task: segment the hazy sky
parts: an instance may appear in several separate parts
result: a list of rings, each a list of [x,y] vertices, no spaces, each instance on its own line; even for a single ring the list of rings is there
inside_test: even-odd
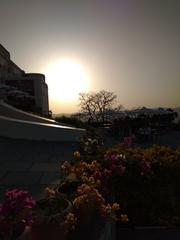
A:
[[[33,0],[29,1],[21,0],[0,0],[0,43],[10,51],[12,60],[24,70],[27,72],[40,72],[45,73],[48,65],[53,63],[60,59],[66,58],[71,60],[76,63],[80,64],[88,76],[88,91],[92,91],[104,89],[115,92],[118,96],[119,102],[127,108],[143,106],[153,107],[160,106],[175,107],[180,105],[180,0],[106,0],[102,1],[94,0]],[[55,113],[64,112],[71,112],[76,110],[77,101],[67,103],[53,99],[53,90],[51,86],[50,91],[50,107]],[[61,82],[57,75],[57,81]]]

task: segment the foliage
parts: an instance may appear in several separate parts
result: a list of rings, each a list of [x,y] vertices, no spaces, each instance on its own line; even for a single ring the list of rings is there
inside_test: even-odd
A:
[[[84,136],[81,140],[79,144],[79,150],[82,156],[83,153],[83,156],[86,155],[88,156],[89,155],[97,156],[99,154],[103,151],[104,147],[103,139],[101,138],[92,138]]]
[[[124,222],[128,222],[133,225],[164,225],[173,226],[180,225],[180,193],[179,189],[180,181],[180,148],[174,149],[168,147],[155,145],[147,149],[129,147],[126,143],[120,144],[111,149],[107,150],[101,145],[101,141],[94,139],[86,138],[84,144],[85,149],[81,152],[78,151],[74,152],[74,162],[65,161],[61,166],[61,180],[59,185],[55,189],[49,188],[45,189],[46,196],[43,200],[35,202],[27,192],[15,189],[6,191],[4,203],[0,207],[0,223],[2,239],[11,239],[13,232],[12,227],[14,223],[23,223],[23,226],[32,225],[32,229],[40,223],[42,232],[45,225],[50,226],[53,222],[53,228],[50,230],[59,232],[59,226],[64,226],[60,228],[70,232],[74,229],[78,228],[85,223],[90,224],[88,219],[92,219],[92,216],[101,217],[107,217]]]
[[[69,188],[69,183],[74,181],[79,183],[76,186],[76,190],[71,193],[69,191],[67,195],[71,196],[71,200],[75,208],[75,212],[79,212],[83,209],[89,211],[98,213],[104,216],[110,216],[116,219],[122,220],[121,216],[116,216],[115,211],[120,210],[119,204],[115,203],[110,204],[106,202],[105,198],[103,197],[104,189],[103,184],[97,176],[101,173],[102,169],[102,165],[95,160],[89,163],[81,160],[74,163],[76,164],[71,164],[67,161],[63,163],[62,168],[66,177],[63,182],[66,183],[67,188]],[[62,189],[60,187],[59,191],[63,193]],[[123,214],[123,221],[125,218]]]
[[[160,146],[155,145],[147,149],[135,148],[128,148],[120,145],[105,154],[105,160],[106,168],[111,171],[107,180],[107,184],[111,194],[115,195],[117,201],[121,201],[123,209],[127,212],[131,224],[136,225],[179,225],[180,221],[180,198],[179,189],[180,179],[179,175],[180,169],[180,149],[172,149],[168,147]]]
[[[57,122],[71,125],[74,127],[81,128],[86,128],[87,126],[88,125],[75,117],[69,117],[62,115],[64,116],[58,117],[55,118],[55,119]]]
[[[101,193],[105,196],[114,196],[116,201],[121,203],[121,208],[128,214],[129,220],[129,224],[136,225],[168,225],[170,226],[179,225],[180,221],[180,195],[179,191],[180,177],[179,173],[180,171],[180,148],[174,149],[164,146],[153,145],[152,147],[146,148],[137,148],[133,147],[126,141],[108,150],[103,147],[96,140],[96,150],[93,155],[87,153],[81,152],[76,155],[75,162],[76,163],[83,160],[89,165],[93,159],[97,159],[97,164],[100,164],[100,170],[92,173],[96,183],[98,179],[101,183]],[[84,148],[86,145],[84,142]]]
[[[55,217],[60,214],[61,215],[63,215],[65,211],[68,206],[68,202],[63,198],[62,197],[58,197],[54,195],[52,198],[52,196],[48,198],[42,199],[41,198],[38,202],[37,200],[36,206],[34,209],[34,214],[35,218],[39,217],[44,218],[42,217],[47,217],[49,222]],[[50,189],[49,190],[50,192]]]
[[[74,154],[76,159],[75,163],[64,162],[61,167],[63,171],[64,175],[59,186],[55,189],[47,188],[45,189],[46,197],[35,202],[28,194],[29,193],[19,190],[15,190],[7,191],[5,201],[1,206],[0,222],[4,228],[2,239],[11,239],[12,233],[7,237],[6,237],[9,232],[9,226],[7,229],[7,224],[11,225],[22,220],[24,227],[31,224],[31,228],[32,240],[34,235],[39,239],[48,239],[51,235],[51,239],[56,239],[56,236],[60,236],[63,230],[63,235],[77,227],[78,229],[82,223],[86,222],[87,219],[92,219],[94,214],[98,217],[110,217],[116,220],[124,221],[124,222],[128,220],[127,215],[121,212],[119,204],[112,201],[108,202],[104,193],[103,183],[97,177],[100,173],[102,169],[101,164],[96,161],[91,161],[90,163],[80,160],[80,154],[77,150]]]
[[[146,148],[131,148],[129,142],[124,142],[111,149],[105,151],[104,147],[96,146],[97,151],[96,151],[91,155],[87,153],[82,155],[78,152],[75,159],[76,163],[83,160],[89,165],[93,159],[97,159],[97,164],[100,164],[100,170],[92,173],[96,183],[98,179],[101,183],[101,191],[104,196],[114,196],[116,201],[121,203],[121,208],[129,215],[129,224],[138,225],[168,225],[170,226],[179,225],[180,221],[180,197],[179,190],[180,178],[179,174],[180,170],[180,148],[174,149],[164,146],[153,145],[152,147]]]

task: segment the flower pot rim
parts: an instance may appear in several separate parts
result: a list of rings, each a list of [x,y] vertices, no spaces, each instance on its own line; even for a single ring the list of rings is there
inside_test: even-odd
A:
[[[37,217],[44,218],[48,218],[46,219],[51,218],[55,218],[59,216],[63,216],[63,214],[70,212],[70,209],[72,209],[72,204],[69,200],[64,198],[63,200],[67,202],[67,207],[60,212],[54,213],[56,214],[48,215],[36,215],[36,210],[35,213],[35,218],[39,218]],[[44,202],[50,200],[46,198],[42,198],[38,200],[37,203],[40,202]],[[59,199],[55,197],[51,197],[53,198],[49,198],[52,199]]]

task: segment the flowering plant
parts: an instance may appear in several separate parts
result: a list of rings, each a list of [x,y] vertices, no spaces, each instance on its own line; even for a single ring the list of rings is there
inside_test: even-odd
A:
[[[48,223],[52,221],[52,219],[58,218],[59,216],[63,217],[64,213],[66,213],[69,209],[70,206],[68,201],[63,197],[57,195],[57,194],[54,190],[50,188],[46,188],[45,190],[47,194],[48,195],[44,198],[38,200],[34,209],[34,216],[35,220],[37,219],[41,219],[46,221],[46,223]]]
[[[151,224],[173,224],[178,222],[180,218],[179,197],[178,190],[179,186],[180,156],[180,148],[174,149],[170,148],[170,147],[154,145],[148,148],[132,148],[121,144],[107,151],[104,156],[104,171],[106,168],[107,178],[106,176],[107,187],[111,194],[113,193],[117,201],[121,201],[123,209],[127,212],[132,224],[140,225]],[[138,205],[141,209],[141,213],[139,210]]]
[[[61,195],[55,190],[51,188],[47,187],[45,190],[45,196],[42,198],[36,201],[36,205],[33,210],[33,223],[30,230],[30,235],[31,239],[36,240],[36,239],[41,240],[48,240],[50,239],[55,240],[61,238],[62,240],[65,239],[69,231],[75,227],[76,222],[76,218],[72,212],[72,205],[68,199]]]
[[[117,175],[122,176],[126,174],[132,174],[130,173],[137,175],[145,176],[147,177],[153,173],[153,164],[152,159],[148,158],[145,152],[145,150],[128,148],[123,145],[118,145],[120,146],[116,149],[110,150],[105,153],[104,158],[106,167],[107,167],[111,174],[115,173]]]
[[[118,216],[117,211],[121,212],[119,204],[115,203],[108,203],[103,195],[105,193],[104,188],[105,190],[105,179],[108,173],[108,169],[103,169],[102,165],[95,160],[88,163],[84,161],[79,161],[73,164],[66,161],[61,166],[64,172],[68,177],[71,176],[78,181],[72,200],[74,208],[76,213],[82,213],[82,211],[89,212],[94,212],[102,216],[108,216],[114,219],[123,221],[127,221],[129,219],[124,217]],[[121,216],[127,216],[126,214]]]
[[[83,185],[79,186],[77,191],[78,195],[75,199],[74,198],[73,204],[78,212],[82,211],[81,210],[81,209],[85,209],[87,211],[92,211],[97,213],[95,214],[98,214],[104,217],[110,217],[115,220],[117,220],[124,221],[124,222],[128,221],[128,216],[127,218],[123,217],[128,215],[124,214],[120,214],[122,215],[118,216],[117,211],[121,210],[120,209],[120,205],[117,203],[113,203],[111,204],[106,202],[105,198],[103,197],[99,190],[94,187],[87,184],[81,184]]]
[[[10,238],[10,240],[13,235],[16,235],[16,227],[20,227],[21,231],[25,230],[25,226],[29,226],[31,225],[33,221],[32,214],[32,210],[35,206],[35,202],[32,198],[28,193],[27,191],[24,191],[16,189],[11,189],[13,190],[7,190],[5,194],[5,198],[3,203],[0,206],[0,226],[2,237],[3,239],[3,237],[6,239]]]
[[[80,146],[80,151],[82,154],[89,155],[96,155],[100,153],[102,152],[100,151],[102,151],[104,147],[104,144],[102,140],[103,139],[97,138],[86,137],[81,141]]]

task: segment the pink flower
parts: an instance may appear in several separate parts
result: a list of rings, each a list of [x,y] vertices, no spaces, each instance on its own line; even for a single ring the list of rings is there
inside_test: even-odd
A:
[[[118,156],[114,154],[110,156],[110,158],[112,162],[112,164],[115,164],[117,162],[118,158]]]
[[[141,171],[142,169],[141,175],[144,175],[145,172],[150,172],[151,170],[151,166],[150,162],[148,162],[144,160],[144,161],[141,162]]]
[[[101,179],[102,177],[102,173],[98,171],[95,171],[93,175],[94,178],[97,179]]]
[[[126,147],[132,147],[132,146],[134,142],[134,137],[133,136],[131,137],[125,137],[123,141],[123,145]]]
[[[23,221],[28,224],[28,222],[31,222],[32,217],[30,212],[26,210],[31,209],[35,206],[35,202],[32,198],[28,193],[28,192],[16,189],[12,189],[14,190],[7,190],[5,194],[5,200],[3,204],[1,205],[0,209],[0,213],[1,219],[7,220],[8,222],[8,219],[14,221]],[[23,219],[19,219],[22,217],[23,215]],[[25,213],[25,215],[23,214],[21,213]]]
[[[112,171],[116,169],[118,167],[114,164],[112,164],[110,168]]]
[[[105,177],[110,176],[112,173],[112,171],[107,169],[104,169],[103,174]]]
[[[108,152],[104,155],[104,159],[107,161],[111,161],[112,164],[115,164],[118,160],[118,156],[116,152]]]
[[[126,168],[125,166],[120,165],[118,168],[118,172],[120,176],[123,176],[125,172]]]
[[[104,155],[104,158],[107,162],[110,158],[110,153],[108,152]]]

